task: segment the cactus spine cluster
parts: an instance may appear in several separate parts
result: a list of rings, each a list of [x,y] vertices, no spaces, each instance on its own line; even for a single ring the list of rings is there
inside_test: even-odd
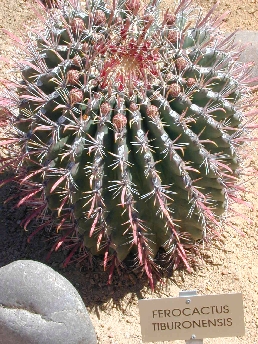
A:
[[[221,216],[233,202],[241,202],[236,182],[240,172],[239,145],[250,138],[254,114],[243,112],[252,99],[249,92],[251,65],[238,62],[240,51],[235,45],[233,34],[225,38],[218,29],[224,18],[213,16],[214,8],[205,16],[187,0],[180,0],[165,12],[159,11],[159,0],[152,0],[147,6],[139,0],[87,1],[84,9],[78,0],[59,0],[46,6],[43,25],[33,29],[25,43],[18,38],[14,38],[16,45],[27,55],[26,59],[15,63],[22,76],[15,81],[4,81],[5,89],[0,104],[11,125],[8,135],[1,142],[1,146],[20,146],[4,164],[16,166],[15,180],[20,184],[21,196],[18,205],[26,204],[32,211],[22,224],[26,228],[33,220],[37,220],[37,232],[45,227],[59,233],[54,249],[67,246],[70,250],[65,264],[80,251],[83,259],[93,255],[102,255],[104,268],[110,268],[110,279],[114,269],[130,256],[134,265],[142,267],[153,287],[153,272],[159,270],[155,258],[160,249],[167,267],[175,269],[183,265],[190,270],[191,258],[199,239],[206,239],[213,235],[215,227],[219,226]]]

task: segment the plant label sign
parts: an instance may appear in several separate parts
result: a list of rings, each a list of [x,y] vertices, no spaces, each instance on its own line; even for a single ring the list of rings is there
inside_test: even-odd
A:
[[[139,306],[142,337],[143,342],[167,341],[176,340],[189,340],[193,338],[199,339],[217,337],[221,337],[244,336],[245,330],[242,293],[236,293],[234,294],[208,295],[204,296],[194,295],[196,296],[156,299],[147,299],[139,300]]]

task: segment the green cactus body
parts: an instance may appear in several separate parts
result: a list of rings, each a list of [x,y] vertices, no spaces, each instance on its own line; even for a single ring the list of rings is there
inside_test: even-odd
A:
[[[16,176],[25,194],[20,202],[32,207],[32,214],[22,222],[26,227],[33,218],[49,223],[50,217],[60,236],[55,247],[69,243],[73,254],[77,250],[104,257],[104,267],[110,266],[112,272],[115,265],[121,263],[131,252],[138,264],[144,268],[153,286],[152,270],[156,268],[155,257],[162,247],[167,264],[177,268],[181,262],[190,270],[189,254],[197,241],[207,237],[219,223],[221,216],[232,201],[237,199],[238,188],[235,184],[239,170],[238,145],[248,137],[249,131],[243,108],[251,99],[248,93],[248,75],[251,66],[236,62],[239,54],[235,49],[232,35],[225,39],[217,28],[223,18],[215,18],[211,13],[203,18],[198,9],[193,8],[190,0],[180,0],[177,6],[161,15],[156,0],[145,6],[138,1],[116,1],[111,5],[101,1],[88,1],[85,10],[75,1],[55,1],[55,8],[47,9],[44,30],[35,30],[27,44],[27,61],[18,64],[22,77],[12,90],[2,96],[1,105],[12,114],[12,133],[14,141],[20,146],[20,154],[17,160],[21,173]]]

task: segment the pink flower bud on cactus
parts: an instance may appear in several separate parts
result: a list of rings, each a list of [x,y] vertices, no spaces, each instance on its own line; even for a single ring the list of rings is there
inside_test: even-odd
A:
[[[173,43],[177,43],[177,41],[179,37],[178,35],[178,31],[174,30],[170,30],[167,35],[167,38],[169,42]]]
[[[133,102],[132,104],[131,102],[129,109],[133,112],[137,111],[138,109],[139,111],[139,106],[137,104]]]
[[[112,122],[117,130],[120,131],[124,128],[125,128],[126,124],[127,124],[127,120],[126,116],[123,116],[125,115],[118,113],[120,114],[116,114],[113,118]]]
[[[74,18],[71,22],[71,29],[74,34],[80,34],[85,30],[85,26],[84,21],[80,18]]]
[[[66,78],[67,84],[74,85],[78,84],[80,75],[79,71],[75,70],[71,70],[67,72]]]
[[[171,13],[167,13],[166,15],[165,13],[165,17],[164,20],[167,25],[170,26],[174,25],[176,20],[176,16],[175,15]]]
[[[139,10],[141,5],[141,1],[139,0],[126,0],[125,5],[126,9],[135,15],[137,14]]]
[[[105,102],[106,103],[102,103],[100,107],[100,114],[103,116],[105,116],[111,111],[111,107],[109,103]]]
[[[186,81],[186,86],[190,88],[191,87],[196,84],[196,80],[193,78],[188,78]]]
[[[81,103],[83,100],[83,91],[79,89],[75,88],[74,88],[69,92],[69,96],[71,105],[74,105],[76,103]]]
[[[176,67],[179,70],[177,71],[181,71],[185,69],[188,64],[187,60],[183,57],[178,57],[180,58],[176,59],[175,63]]]
[[[154,105],[151,105],[147,107],[147,111],[146,112],[147,116],[151,118],[151,119],[155,119],[159,117],[159,112],[158,108]]]
[[[79,55],[75,55],[72,59],[72,64],[78,67],[82,67],[82,60],[80,56]]]
[[[168,89],[167,95],[169,95],[173,97],[173,98],[178,97],[181,91],[181,89],[180,85],[179,85],[175,83],[174,83],[170,85]]]
[[[106,21],[106,17],[104,11],[100,10],[96,10],[95,13],[93,22],[95,26],[96,25],[97,26],[102,24]]]

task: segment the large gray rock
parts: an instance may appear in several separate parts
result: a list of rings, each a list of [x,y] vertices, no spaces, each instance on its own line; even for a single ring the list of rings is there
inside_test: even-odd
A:
[[[250,62],[254,62],[255,64],[252,74],[253,77],[258,77],[258,31],[240,31],[236,33],[235,43],[236,41],[242,45],[248,44],[248,45],[243,52],[240,57],[240,61],[245,63]]]
[[[93,344],[97,343],[96,335],[92,324],[86,309],[80,296],[71,283],[51,268],[39,262],[27,260],[20,260],[0,268],[0,344]]]

